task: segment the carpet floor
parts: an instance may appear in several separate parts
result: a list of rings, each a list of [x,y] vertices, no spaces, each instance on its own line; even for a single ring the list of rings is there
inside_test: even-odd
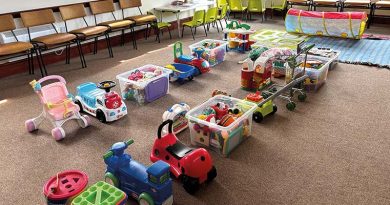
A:
[[[295,112],[286,111],[283,101],[275,101],[279,108],[275,115],[265,119],[262,124],[253,124],[251,137],[232,152],[229,158],[224,158],[215,152],[211,152],[218,174],[217,178],[194,195],[188,195],[177,181],[173,182],[174,204],[188,205],[197,204],[339,204],[390,204],[390,119],[390,70],[372,67],[339,63],[329,74],[326,84],[316,93],[310,93],[306,102],[298,103]],[[149,156],[163,112],[174,103],[186,101],[192,108],[208,99],[213,89],[224,90],[241,99],[248,93],[240,89],[240,66],[236,63],[246,57],[241,54],[228,52],[225,62],[213,69],[210,73],[197,77],[192,81],[183,85],[171,84],[169,95],[142,107],[127,101],[129,115],[115,123],[103,124],[92,118],[92,126],[86,129],[80,129],[75,122],[66,124],[67,138],[58,143],[50,135],[50,123],[44,123],[39,131],[29,134],[24,127],[24,120],[38,116],[42,108],[36,95],[28,83],[34,78],[39,78],[38,73],[34,76],[23,74],[1,79],[0,90],[0,98],[7,99],[0,104],[1,128],[0,153],[1,169],[0,194],[2,198],[0,204],[15,205],[41,205],[45,203],[42,191],[42,186],[48,178],[63,170],[70,169],[79,169],[87,172],[91,184],[103,179],[105,168],[102,156],[113,143],[131,138],[136,141],[127,150],[135,160],[150,166]],[[74,94],[76,86],[86,81],[114,80],[117,74],[149,63],[160,65],[171,63],[173,59],[171,45],[175,40],[169,40],[165,34],[160,45],[151,39],[138,41],[138,50],[133,50],[130,42],[123,47],[114,47],[115,58],[109,59],[105,50],[101,50],[98,55],[86,55],[88,67],[82,70],[77,58],[72,59],[70,65],[58,64],[48,66],[48,73],[62,75],[67,80],[68,89]],[[250,22],[256,29],[283,29],[283,20],[274,18],[262,24],[258,21]],[[190,144],[188,129],[177,136],[186,144]],[[389,30],[375,24],[370,32],[382,34]],[[183,40],[185,48],[194,42],[187,30]],[[209,37],[219,39],[223,36],[213,30]],[[206,38],[202,32],[198,32],[197,41]],[[128,204],[137,204],[132,199]]]

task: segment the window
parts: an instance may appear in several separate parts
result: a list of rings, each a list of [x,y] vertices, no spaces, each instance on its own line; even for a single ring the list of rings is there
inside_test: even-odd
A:
[[[160,177],[160,183],[164,183],[165,182],[169,179],[169,173],[168,172],[166,173]]]
[[[149,175],[149,180],[153,183],[158,184],[158,180],[155,176]]]
[[[103,106],[102,101],[98,99],[97,102],[99,104]]]

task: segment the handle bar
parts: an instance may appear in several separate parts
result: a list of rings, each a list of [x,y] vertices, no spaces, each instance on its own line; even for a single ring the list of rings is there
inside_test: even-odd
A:
[[[109,151],[103,155],[103,158],[104,160],[108,158],[113,156],[114,152],[110,150],[111,151]],[[128,139],[130,140],[123,142],[128,146],[134,143],[134,140],[132,139]]]

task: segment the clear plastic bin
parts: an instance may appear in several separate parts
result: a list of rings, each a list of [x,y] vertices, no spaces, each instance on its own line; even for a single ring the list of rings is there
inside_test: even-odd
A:
[[[218,40],[210,39],[205,39],[197,43],[190,45],[189,48],[191,53],[194,54],[194,49],[200,47],[205,49],[205,51],[202,57],[203,58],[209,62],[210,66],[212,66],[212,67],[223,62],[225,58],[226,51],[226,47],[228,43],[227,41]],[[211,49],[203,46],[205,43],[209,43],[210,44],[215,43],[219,43],[220,45],[216,47]]]
[[[149,64],[120,74],[115,77],[119,80],[119,82],[121,93],[122,98],[126,100],[132,100],[138,102],[141,106],[146,102],[151,102],[165,95],[169,92],[169,76],[172,71],[168,69],[158,66]],[[128,79],[129,76],[137,71],[146,71],[158,68],[163,72],[157,76],[152,78],[139,81],[135,81]]]
[[[211,98],[202,104],[192,109],[186,114],[186,117],[189,121],[191,144],[210,148],[217,151],[226,157],[230,154],[233,149],[235,148],[251,135],[252,117],[253,113],[257,108],[257,104],[227,96],[222,95],[218,95]],[[223,103],[231,107],[240,108],[243,114],[227,127],[221,126],[217,124],[203,120],[198,117],[202,114],[205,109],[209,108],[218,103]]]
[[[323,62],[323,63],[322,67],[318,69],[310,68],[306,68],[306,74],[310,77],[305,80],[304,85],[306,91],[316,91],[325,83],[327,79],[328,71],[329,71],[331,66],[333,66],[335,61],[336,61],[337,56],[330,58],[320,56],[308,55],[307,59],[308,61],[317,60]],[[295,72],[299,72],[303,69],[302,67],[298,67]],[[303,62],[304,56],[301,56],[297,59]]]

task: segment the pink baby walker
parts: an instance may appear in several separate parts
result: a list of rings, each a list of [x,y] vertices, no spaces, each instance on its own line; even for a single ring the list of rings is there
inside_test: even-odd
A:
[[[63,139],[65,136],[65,132],[62,125],[69,120],[77,120],[79,125],[83,128],[87,127],[90,123],[90,118],[85,115],[81,116],[79,112],[80,108],[73,101],[73,96],[68,93],[66,86],[66,82],[64,78],[60,76],[56,75],[51,75],[43,78],[38,81],[34,80],[30,82],[30,84],[38,95],[43,105],[43,112],[37,117],[26,121],[25,125],[28,131],[31,132],[38,129],[39,125],[46,119],[50,121],[54,127],[51,132],[52,135],[57,141]],[[45,81],[57,81],[55,82],[45,83],[47,85],[41,86]]]

